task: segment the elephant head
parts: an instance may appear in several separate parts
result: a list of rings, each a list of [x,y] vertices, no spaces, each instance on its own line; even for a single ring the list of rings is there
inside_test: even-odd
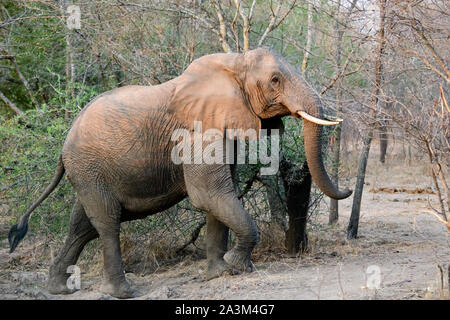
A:
[[[175,86],[172,101],[168,104],[169,111],[174,113],[178,119],[191,128],[194,121],[202,121],[203,129],[215,128],[224,134],[226,129],[239,129],[243,131],[250,129],[274,128],[282,126],[281,117],[289,115],[303,118],[306,157],[311,175],[318,187],[328,196],[335,199],[343,199],[351,195],[351,190],[340,191],[332,183],[324,167],[321,150],[321,141],[322,125],[330,125],[339,123],[322,120],[322,106],[317,96],[295,69],[282,58],[266,48],[259,48],[240,54],[213,54],[202,57],[194,61],[185,71],[182,75],[172,81]]]

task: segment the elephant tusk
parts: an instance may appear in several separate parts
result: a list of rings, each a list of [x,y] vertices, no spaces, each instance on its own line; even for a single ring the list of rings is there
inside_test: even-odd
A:
[[[298,114],[303,118],[311,122],[321,125],[335,125],[339,124],[339,121],[329,121],[316,118],[303,111],[299,111]]]
[[[333,116],[328,115],[324,115],[324,119],[330,121],[339,122],[343,122],[343,119],[342,118],[338,118]]]

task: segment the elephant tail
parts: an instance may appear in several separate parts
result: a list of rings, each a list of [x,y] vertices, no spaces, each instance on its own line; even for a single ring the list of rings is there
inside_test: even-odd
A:
[[[62,159],[62,156],[60,155],[57,166],[56,171],[52,180],[40,197],[35,201],[22,217],[19,224],[12,226],[8,234],[8,239],[10,246],[10,253],[12,253],[15,249],[19,243],[25,236],[28,230],[28,222],[31,215],[35,208],[39,206],[51,193],[56,187],[58,185],[64,174],[65,170]]]

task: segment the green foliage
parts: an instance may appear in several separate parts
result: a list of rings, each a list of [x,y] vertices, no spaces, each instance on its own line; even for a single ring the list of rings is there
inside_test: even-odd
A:
[[[28,6],[26,11],[15,1],[5,1],[5,10],[0,10],[0,20],[6,21],[10,18],[25,16],[41,16],[41,18],[25,18],[14,24],[0,31],[0,37],[4,36],[8,41],[7,49],[9,54],[14,56],[21,71],[32,87],[35,97],[41,102],[50,101],[49,91],[53,91],[52,86],[55,81],[55,74],[64,74],[65,58],[65,50],[64,33],[57,15],[52,11],[52,7],[40,2],[34,2]],[[5,81],[0,81],[0,91],[4,93],[22,109],[26,110],[32,107],[31,100],[10,60],[0,60],[0,74]],[[9,111],[0,99],[0,114],[6,115]],[[53,68],[54,73],[49,73],[47,68]]]
[[[306,160],[304,150],[304,142],[303,129],[302,122],[298,119],[287,117],[284,120],[285,132],[283,136],[282,144],[281,148],[283,151],[283,157],[288,160],[294,163],[301,164]]]
[[[43,104],[37,109],[28,110],[21,116],[10,118],[0,116],[0,203],[6,204],[9,209],[6,215],[10,219],[9,224],[16,223],[29,206],[36,200],[50,181],[54,173],[64,140],[74,118],[83,104],[97,94],[94,89],[77,85],[77,96],[73,98],[61,91],[59,96],[55,96],[50,105]],[[69,183],[64,180],[52,194],[48,200],[43,202],[36,210],[31,219],[30,224],[31,232],[39,232],[54,237],[65,234],[74,195]]]

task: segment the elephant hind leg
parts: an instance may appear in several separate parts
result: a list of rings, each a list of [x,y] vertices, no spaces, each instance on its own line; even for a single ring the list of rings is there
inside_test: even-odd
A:
[[[214,217],[211,213],[206,213],[207,223],[206,245],[207,257],[207,265],[206,280],[210,280],[221,276],[226,273],[231,274],[235,274],[236,272],[233,268],[228,265],[223,258],[228,246],[228,242],[229,228]]]
[[[73,293],[74,289],[67,287],[67,279],[71,276],[67,272],[68,266],[75,265],[85,245],[90,241],[98,237],[98,233],[94,228],[87,217],[84,209],[79,200],[77,199],[73,208],[72,213],[70,218],[69,233],[62,248],[50,268],[49,273],[48,289],[51,294],[66,294]]]
[[[120,222],[122,209],[118,200],[106,190],[91,189],[82,191],[79,196],[88,217],[99,235],[102,246],[104,267],[103,272],[103,282],[101,287],[101,291],[107,294],[120,298],[129,298],[134,297],[136,293],[130,286],[126,280],[122,264],[122,260],[120,244]]]
[[[231,229],[236,235],[237,241],[234,247],[223,255],[223,259],[228,265],[230,267],[240,271],[253,272],[253,265],[250,259],[251,254],[258,240],[258,234],[256,226],[254,222],[242,206],[236,196],[231,195],[216,198],[212,201],[213,205],[211,210],[208,210],[219,223]],[[215,228],[216,232],[219,231],[217,237],[221,236],[220,232],[221,228]],[[214,240],[213,242],[209,245],[214,245]]]
[[[235,246],[224,255],[224,260],[231,266],[240,271],[252,272],[254,267],[250,259],[251,254],[258,241],[258,233],[256,225],[250,216],[242,206],[236,196],[234,196],[229,199],[221,199],[218,203],[218,207],[216,210],[216,217],[235,232],[237,240]]]
[[[257,242],[258,238],[258,232],[255,224],[240,202],[235,192],[234,185],[232,179],[232,173],[229,165],[185,165],[184,169],[186,188],[191,201],[194,206],[211,214],[217,221],[229,228],[236,234],[237,242],[234,248],[224,254],[223,258],[229,266],[240,271],[253,271],[253,265],[250,260],[251,253]],[[220,233],[216,236],[221,238],[223,227],[216,226],[215,230]]]

